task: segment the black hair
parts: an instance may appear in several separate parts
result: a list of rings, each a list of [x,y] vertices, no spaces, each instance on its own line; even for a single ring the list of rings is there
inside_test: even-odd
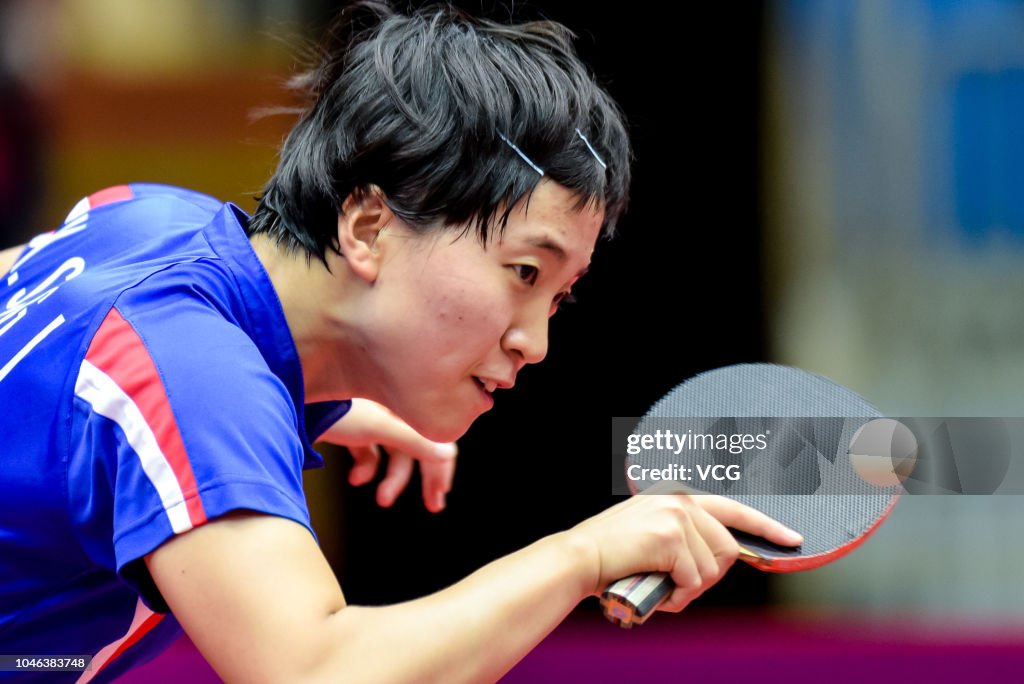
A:
[[[485,243],[496,225],[503,229],[514,206],[534,189],[543,175],[576,193],[579,210],[589,205],[605,207],[605,235],[610,235],[627,205],[631,154],[623,116],[611,97],[596,83],[572,49],[573,34],[562,24],[546,20],[507,25],[472,17],[449,5],[435,5],[403,16],[382,2],[359,2],[345,9],[329,29],[316,66],[291,81],[308,98],[299,120],[283,142],[277,169],[264,188],[248,230],[249,234],[266,233],[288,250],[299,250],[325,261],[326,249],[337,251],[337,218],[346,197],[377,186],[394,213],[416,229],[440,222],[474,228]]]

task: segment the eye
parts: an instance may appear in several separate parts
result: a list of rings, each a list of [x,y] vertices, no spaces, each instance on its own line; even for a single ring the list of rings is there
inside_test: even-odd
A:
[[[539,275],[539,269],[534,266],[526,264],[517,264],[512,266],[519,278],[524,282],[531,286],[535,284]]]

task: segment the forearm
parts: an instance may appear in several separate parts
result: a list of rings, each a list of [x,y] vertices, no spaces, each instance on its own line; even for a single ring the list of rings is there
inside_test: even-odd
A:
[[[228,681],[305,682],[309,681],[382,682],[483,682],[496,680],[558,624],[580,600],[612,580],[644,570],[671,571],[678,588],[670,601],[677,611],[720,577],[736,558],[736,542],[723,525],[693,502],[694,496],[633,497],[573,527],[486,566],[450,588],[418,600],[387,607],[348,607],[337,580],[308,530],[290,519],[242,511],[228,514],[170,540],[144,558],[150,574],[180,624],[222,678]],[[777,543],[796,543],[761,513],[744,520],[753,511],[721,499],[730,509],[716,513],[737,528],[759,533]]]
[[[597,574],[591,550],[569,533],[554,535],[488,565],[453,586],[425,598],[385,607],[348,606],[328,618],[324,654],[313,678],[318,681],[377,682],[486,682],[495,681],[545,637],[592,589]]]

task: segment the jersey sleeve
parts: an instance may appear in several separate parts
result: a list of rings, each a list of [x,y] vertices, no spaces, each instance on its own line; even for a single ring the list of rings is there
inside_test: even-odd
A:
[[[312,531],[302,486],[302,472],[306,447],[300,432],[300,417],[293,394],[270,369],[255,342],[229,316],[198,296],[163,295],[162,304],[135,307],[128,298],[108,311],[90,342],[75,383],[75,442],[70,451],[68,474],[73,507],[84,528],[85,545],[112,548],[112,565],[155,610],[167,610],[140,559],[168,540],[235,510],[244,509],[291,519]]]

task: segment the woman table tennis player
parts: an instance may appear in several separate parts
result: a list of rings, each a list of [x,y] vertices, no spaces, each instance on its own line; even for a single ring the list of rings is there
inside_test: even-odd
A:
[[[416,458],[424,474],[424,500],[431,511],[443,509],[457,440],[524,368],[546,356],[548,320],[588,266],[598,236],[610,234],[627,204],[630,150],[621,113],[574,55],[568,31],[554,22],[496,25],[441,7],[404,15],[373,3],[347,10],[330,32],[321,63],[299,80],[310,104],[286,140],[254,216],[184,189],[135,183],[99,192],[80,203],[60,230],[0,256],[5,311],[0,319],[0,430],[5,436],[0,482],[0,636],[4,653],[93,655],[93,681],[109,679],[160,652],[184,630],[222,678],[230,681],[473,682],[496,680],[561,621],[580,600],[635,571],[669,571],[678,587],[663,608],[677,611],[722,577],[739,552],[725,524],[792,545],[800,538],[761,514],[721,498],[678,496],[637,497],[497,561],[434,595],[386,607],[349,606],[312,533],[301,486],[302,469],[320,463],[309,443],[319,437],[357,447],[379,442],[398,450],[377,497],[386,506],[405,485]],[[371,480],[375,462],[356,463],[353,480]]]

